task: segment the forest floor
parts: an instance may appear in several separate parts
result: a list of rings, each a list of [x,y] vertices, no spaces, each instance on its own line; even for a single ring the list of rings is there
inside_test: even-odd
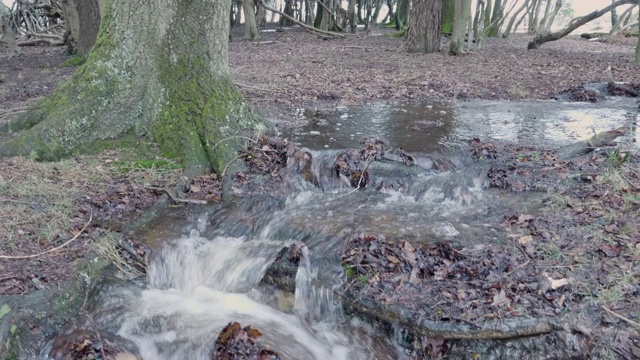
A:
[[[261,33],[265,42],[241,42],[241,30],[236,28],[230,48],[231,74],[243,94],[263,115],[281,127],[304,124],[297,108],[333,109],[337,106],[387,100],[550,99],[563,91],[589,83],[605,82],[607,68],[611,67],[614,80],[640,84],[640,70],[632,63],[636,38],[619,38],[608,44],[572,37],[544,45],[539,50],[525,50],[530,36],[519,35],[506,39],[488,39],[483,49],[461,56],[408,54],[402,51],[402,39],[386,36],[391,30],[375,29],[369,34],[324,41],[299,29]],[[500,317],[517,316],[527,305],[541,316],[552,316],[580,309],[598,309],[585,314],[608,329],[624,328],[623,336],[610,350],[629,358],[640,355],[639,335],[629,330],[640,322],[640,266],[640,170],[637,155],[627,156],[612,149],[568,161],[556,158],[547,150],[477,142],[478,156],[496,166],[488,176],[513,191],[522,191],[521,181],[507,176],[540,178],[548,182],[552,172],[567,185],[551,197],[545,215],[514,214],[502,224],[514,244],[499,266],[519,283],[501,285],[476,294],[478,302]],[[135,243],[126,252],[121,243],[128,240],[119,231],[153,204],[160,194],[155,188],[169,188],[180,181],[179,165],[151,150],[143,155],[126,151],[108,151],[52,163],[40,163],[24,158],[0,159],[0,295],[25,294],[37,289],[50,288],[74,275],[73,263],[95,249],[106,257],[135,258]],[[9,59],[7,50],[0,48],[0,139],[4,125],[52,90],[76,69],[60,65],[69,58],[60,54],[63,48],[25,48],[23,57]],[[219,200],[218,182],[214,177],[194,179],[190,190],[202,199]],[[455,310],[458,303],[465,302],[471,291],[463,290],[436,294]],[[453,314],[467,322],[486,317],[491,311]],[[362,291],[379,285],[367,278],[352,291]],[[64,246],[56,251],[26,259],[10,258],[38,254],[59,246]],[[414,257],[396,257],[411,268]],[[457,264],[459,259],[445,259],[438,266]],[[389,301],[383,287],[376,301]],[[359,257],[344,259],[357,268]],[[487,262],[487,270],[497,264]],[[395,270],[378,273],[392,275]]]

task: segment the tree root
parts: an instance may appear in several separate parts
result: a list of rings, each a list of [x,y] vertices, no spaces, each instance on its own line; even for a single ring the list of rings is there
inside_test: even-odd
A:
[[[383,322],[391,324],[398,324],[417,334],[431,338],[450,339],[485,340],[506,339],[550,333],[555,329],[548,321],[532,319],[507,319],[499,321],[488,321],[481,324],[461,323],[425,320],[408,310],[395,306],[377,304],[370,300],[364,299],[355,299],[351,296],[335,293],[343,298],[343,304],[351,308],[353,312],[366,317],[371,317]]]

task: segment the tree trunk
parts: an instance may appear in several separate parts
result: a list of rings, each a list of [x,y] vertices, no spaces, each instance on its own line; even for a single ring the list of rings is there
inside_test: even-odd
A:
[[[23,117],[21,124],[33,126],[12,140],[0,144],[0,156],[33,155],[42,160],[53,160],[78,152],[99,148],[127,135],[146,135],[157,143],[165,156],[180,158],[188,176],[213,169],[222,170],[235,153],[240,141],[235,137],[240,131],[257,125],[256,119],[230,79],[228,61],[228,44],[230,0],[163,0],[149,1],[137,0],[125,1],[105,0],[101,7],[103,14],[101,27],[96,42],[86,61],[70,78]]]
[[[60,2],[65,18],[65,41],[67,45],[67,53],[85,56],[89,53],[96,40],[101,21],[100,6],[98,0],[63,0]]]
[[[348,4],[347,17],[349,25],[350,31],[354,35],[357,31],[357,16],[355,11],[356,1],[357,0],[349,0]]]
[[[260,39],[260,36],[257,27],[255,12],[255,6],[253,0],[238,0],[238,8],[242,7],[244,18],[244,39],[247,40],[251,40],[251,41]]]
[[[512,31],[514,31],[514,25],[520,14],[527,6],[530,0],[526,0],[521,6],[514,14],[509,21],[509,22],[505,31],[503,34],[503,38],[507,38]]]
[[[257,8],[256,20],[257,26],[258,27],[265,27],[267,22],[266,17],[266,9],[258,4],[256,4]]]
[[[290,16],[290,17],[294,17],[293,10],[293,0],[285,0],[284,4],[284,8],[282,12]],[[294,24],[291,21],[284,17],[281,17],[279,22],[281,27],[282,26],[290,26]]]
[[[618,23],[618,16],[617,11],[614,7],[611,12],[611,25],[614,26]],[[613,4],[616,0],[611,0]]]
[[[5,42],[14,55],[20,55],[21,51],[16,42],[15,35],[13,28],[11,24],[11,10],[5,5],[0,0],[0,41]]]
[[[401,30],[407,25],[409,17],[410,6],[409,5],[409,0],[397,0],[397,8],[395,14],[396,30]]]
[[[410,22],[409,28],[407,32],[407,48],[409,52],[433,53],[439,51],[441,34],[442,0],[413,0],[413,5],[411,9]]]
[[[639,11],[638,18],[639,16],[638,31],[638,39],[636,49],[635,57],[635,61],[637,65],[640,65],[640,13]],[[638,0],[638,6],[640,9],[640,0]]]
[[[456,0],[443,0],[442,21],[442,34],[452,34],[454,29],[455,8]]]
[[[604,8],[596,11],[595,11],[585,16],[573,19],[566,27],[556,32],[537,36],[528,44],[528,49],[535,49],[547,42],[558,40],[566,36],[579,27],[606,14],[613,9],[619,6],[629,4],[635,4],[637,0],[619,0]]]
[[[504,7],[505,3],[500,0],[495,0],[491,14],[490,23],[488,27],[485,31],[487,37],[497,37],[499,32],[499,24],[503,17],[504,13]]]
[[[465,31],[467,24],[467,19],[470,12],[471,0],[455,0],[454,18],[453,31],[452,38],[450,44],[450,54],[455,55],[460,55],[462,52],[464,43]]]
[[[544,33],[550,33],[551,31],[551,27],[553,24],[557,15],[561,9],[563,5],[563,0],[557,0],[555,7],[553,11],[545,24],[545,28],[543,30]]]

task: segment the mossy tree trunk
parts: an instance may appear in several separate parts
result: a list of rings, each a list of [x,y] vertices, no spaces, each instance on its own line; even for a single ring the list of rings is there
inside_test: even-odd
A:
[[[453,34],[454,24],[455,0],[443,0],[442,21],[442,34]]]
[[[440,47],[442,10],[442,0],[413,0],[410,17],[410,24],[407,33],[407,50],[410,52],[431,53],[438,52]]]
[[[0,144],[0,156],[34,155],[44,160],[55,159],[94,147],[97,142],[108,142],[125,134],[146,134],[156,141],[165,155],[180,158],[189,174],[222,169],[234,153],[240,141],[233,137],[243,129],[255,126],[256,122],[242,96],[234,86],[229,75],[228,57],[229,11],[232,0],[138,0],[120,1],[106,0],[100,5],[103,11],[102,22],[97,41],[86,61],[71,78],[43,100],[22,119],[22,123],[32,127],[12,140]]]

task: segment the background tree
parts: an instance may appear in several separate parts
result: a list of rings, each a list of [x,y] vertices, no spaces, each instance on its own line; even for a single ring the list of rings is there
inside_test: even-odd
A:
[[[19,55],[21,52],[16,42],[15,36],[11,22],[11,10],[5,5],[0,0],[0,41],[6,43],[9,48],[15,55]]]
[[[528,45],[528,49],[535,49],[546,42],[558,40],[566,36],[579,27],[606,14],[618,6],[632,4],[636,4],[637,0],[618,0],[604,8],[595,11],[587,15],[571,20],[567,26],[556,32],[545,34],[541,34],[535,37]]]
[[[242,9],[244,17],[244,40],[256,40],[260,39],[260,37],[257,26],[255,5],[253,0],[238,0],[238,7]]]
[[[640,13],[639,11],[638,18],[638,22],[639,20],[638,27],[638,40],[636,48],[636,52],[635,56],[636,64],[640,65]],[[638,6],[640,9],[640,0],[638,0]]]
[[[456,0],[443,0],[442,21],[442,34],[452,34],[454,30],[455,12],[455,6]]]
[[[471,0],[455,0],[454,22],[453,31],[450,47],[450,53],[453,55],[459,55],[462,53],[464,46],[465,32],[467,29],[467,24],[470,16],[471,8]]]
[[[212,169],[221,170],[235,154],[235,148],[241,141],[234,137],[244,128],[255,126],[256,122],[243,98],[230,79],[228,61],[229,10],[232,0],[183,0],[123,1],[101,0],[102,22],[98,38],[85,63],[69,79],[22,118],[20,124],[31,128],[10,141],[0,143],[0,156],[32,155],[45,160],[54,159],[98,146],[99,142],[109,142],[124,135],[147,135],[156,142],[165,155],[181,159],[188,175]]]
[[[440,47],[441,31],[442,5],[442,0],[413,0],[410,17],[410,22],[407,34],[407,51],[412,52],[431,53],[438,52]]]
[[[100,6],[98,0],[62,0],[60,3],[62,7],[65,18],[65,42],[67,46],[67,54],[76,54],[86,56],[89,52],[94,44],[97,36],[101,19],[100,10]]]

